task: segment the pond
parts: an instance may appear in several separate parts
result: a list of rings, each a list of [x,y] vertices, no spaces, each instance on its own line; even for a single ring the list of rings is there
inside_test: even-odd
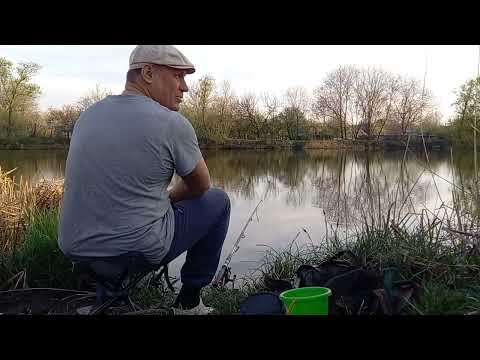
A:
[[[254,219],[249,225],[231,264],[233,273],[240,275],[256,267],[267,247],[282,248],[294,241],[299,244],[307,242],[320,243],[326,235],[337,231],[339,238],[351,236],[363,222],[376,222],[387,216],[398,221],[408,222],[408,214],[419,213],[423,210],[435,214],[452,204],[452,190],[459,186],[467,188],[472,186],[474,173],[473,153],[457,152],[429,152],[428,157],[423,153],[401,152],[355,152],[327,150],[290,151],[218,150],[203,150],[214,186],[223,187],[231,199],[232,209],[230,226],[222,255],[221,263],[229,253],[247,220],[260,199],[264,199]],[[15,175],[35,183],[43,179],[63,178],[67,151],[47,150],[27,150],[11,151],[1,150],[0,155],[0,165],[5,171],[16,167]],[[177,275],[184,256],[172,263],[171,275]]]

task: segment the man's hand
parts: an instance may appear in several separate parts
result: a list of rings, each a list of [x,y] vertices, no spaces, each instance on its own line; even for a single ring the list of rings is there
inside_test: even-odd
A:
[[[199,196],[205,192],[211,187],[211,183],[210,176],[207,166],[203,158],[199,160],[199,161],[193,171],[189,174],[181,178],[182,180],[178,183],[170,190],[169,194],[170,200],[174,203],[179,201],[188,199]]]

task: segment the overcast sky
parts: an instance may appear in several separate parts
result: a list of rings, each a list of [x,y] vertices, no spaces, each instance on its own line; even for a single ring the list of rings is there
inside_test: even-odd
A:
[[[247,92],[261,93],[268,92],[282,95],[289,86],[302,86],[310,91],[320,84],[325,75],[340,65],[378,66],[394,73],[414,77],[422,81],[426,70],[426,87],[432,90],[442,114],[447,117],[453,113],[454,91],[463,83],[476,75],[479,56],[479,46],[438,46],[428,45],[403,46],[398,45],[386,46],[341,45],[333,46],[309,45],[285,45],[281,46],[259,45],[250,46],[242,45],[215,46],[189,45],[177,45],[196,67],[197,72],[187,78],[187,82],[196,80],[204,74],[212,75],[218,82],[229,80],[237,95]],[[13,62],[24,61],[34,61],[43,67],[35,80],[41,87],[43,92],[40,103],[42,109],[74,102],[88,90],[94,88],[97,83],[117,94],[122,90],[128,65],[129,54],[135,45],[117,46],[0,46],[0,57],[5,57]]]

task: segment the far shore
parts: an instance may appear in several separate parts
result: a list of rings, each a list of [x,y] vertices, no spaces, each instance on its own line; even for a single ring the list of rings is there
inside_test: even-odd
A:
[[[333,140],[279,141],[249,140],[237,140],[218,143],[212,142],[202,142],[201,140],[199,144],[201,149],[234,150],[253,150],[298,149],[322,149],[341,150],[345,149],[359,151],[373,151],[380,150],[384,151],[404,149],[406,144],[402,141],[395,141],[386,143],[373,140],[361,140],[335,139]],[[63,143],[36,143],[32,144],[16,142],[0,144],[0,150],[67,150],[70,145]],[[439,150],[447,148],[448,143],[426,143],[427,148],[435,150]],[[411,142],[408,147],[413,150],[418,148],[423,150],[423,143],[413,143]]]

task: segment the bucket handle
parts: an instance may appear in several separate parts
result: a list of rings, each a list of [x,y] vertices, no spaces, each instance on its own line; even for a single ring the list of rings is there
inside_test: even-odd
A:
[[[293,300],[289,305],[286,310],[287,314],[287,315],[291,315],[292,309],[293,305],[295,305],[296,299],[293,299]]]

